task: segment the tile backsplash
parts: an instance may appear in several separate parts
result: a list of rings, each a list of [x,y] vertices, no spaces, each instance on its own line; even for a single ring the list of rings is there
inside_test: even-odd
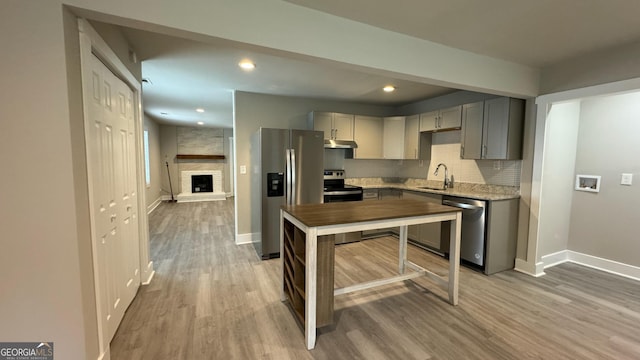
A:
[[[433,174],[437,165],[442,162],[448,167],[449,175],[453,175],[454,181],[468,183],[513,186],[520,186],[521,160],[504,161],[484,160],[464,160],[460,158],[460,145],[461,131],[436,132],[432,136],[432,153],[431,160],[363,160],[345,159],[342,150],[325,150],[325,168],[343,168],[349,178],[377,177],[425,178],[429,180],[442,180],[444,175],[442,168],[437,177]]]

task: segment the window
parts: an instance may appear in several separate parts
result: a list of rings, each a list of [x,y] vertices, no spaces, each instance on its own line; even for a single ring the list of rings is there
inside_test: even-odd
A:
[[[145,128],[144,133],[143,143],[144,149],[145,173],[145,177],[147,188],[151,185],[150,165],[149,144],[149,132]]]

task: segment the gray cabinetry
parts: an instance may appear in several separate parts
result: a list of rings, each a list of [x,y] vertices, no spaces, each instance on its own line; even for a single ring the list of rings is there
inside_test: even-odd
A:
[[[519,199],[511,199],[500,201],[489,201],[487,228],[485,274],[489,275],[495,273],[506,270],[513,269],[515,265],[518,225],[519,203]]]
[[[330,112],[321,112],[313,111],[309,117],[310,125],[314,130],[323,131],[325,140],[348,140],[353,141],[354,115]]]
[[[460,129],[461,123],[462,106],[456,106],[421,114],[420,117],[420,132],[429,131],[438,131]]]
[[[369,201],[387,199],[391,199],[395,198],[398,199],[402,197],[402,190],[389,188],[384,188],[380,189],[363,189],[363,201]],[[362,238],[365,239],[383,236],[393,233],[398,234],[398,228],[382,228],[380,229],[375,229],[362,231]]]
[[[416,242],[421,245],[428,247],[434,250],[440,251],[441,239],[441,231],[442,223],[438,222],[428,224],[412,225],[408,227],[408,238]],[[414,199],[438,204],[442,204],[442,195],[409,191],[404,191],[402,196],[406,199]]]
[[[353,134],[354,140],[357,144],[358,148],[354,149],[354,159],[379,159],[383,158],[383,119],[378,117],[355,115],[354,120],[354,127]]]
[[[461,158],[468,159],[512,160],[521,159],[522,133],[524,118],[524,100],[503,97],[486,100],[482,103],[467,104],[463,106],[463,119],[461,143]],[[478,115],[482,108],[482,118]]]
[[[461,158],[466,159],[481,159],[482,155],[482,141],[483,127],[484,101],[463,105],[462,118],[461,143]]]
[[[428,160],[431,156],[431,134],[426,132],[420,132],[420,115],[413,115],[405,117],[405,126],[404,159],[417,159]]]
[[[484,263],[483,272],[488,275],[514,268],[515,263],[518,227],[519,199],[508,199],[504,200],[497,200],[487,201],[486,210],[484,245]],[[448,254],[449,249],[450,226],[442,226],[442,250]],[[461,241],[465,242],[465,231],[464,228]],[[465,225],[465,215],[463,212],[463,229]]]
[[[405,159],[405,116],[396,116],[394,117],[385,117],[383,120],[383,159]]]

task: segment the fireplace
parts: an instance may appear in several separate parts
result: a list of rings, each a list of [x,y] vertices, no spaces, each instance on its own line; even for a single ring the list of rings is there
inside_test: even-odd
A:
[[[192,181],[191,190],[192,193],[213,192],[213,175],[192,175],[191,178]]]
[[[177,197],[178,202],[189,202],[204,201],[225,200],[226,198],[222,184],[222,170],[196,170],[194,171],[181,171],[181,192]]]

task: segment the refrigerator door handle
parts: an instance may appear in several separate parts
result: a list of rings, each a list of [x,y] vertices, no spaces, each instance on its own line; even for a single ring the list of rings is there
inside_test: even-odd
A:
[[[286,149],[285,152],[285,200],[287,205],[290,205],[291,193],[291,158],[290,149]]]
[[[296,195],[297,186],[296,181],[296,158],[295,149],[289,149],[290,153],[290,166],[289,170],[290,174],[290,186],[291,190],[290,191],[291,195],[289,205],[293,205],[297,204]]]

